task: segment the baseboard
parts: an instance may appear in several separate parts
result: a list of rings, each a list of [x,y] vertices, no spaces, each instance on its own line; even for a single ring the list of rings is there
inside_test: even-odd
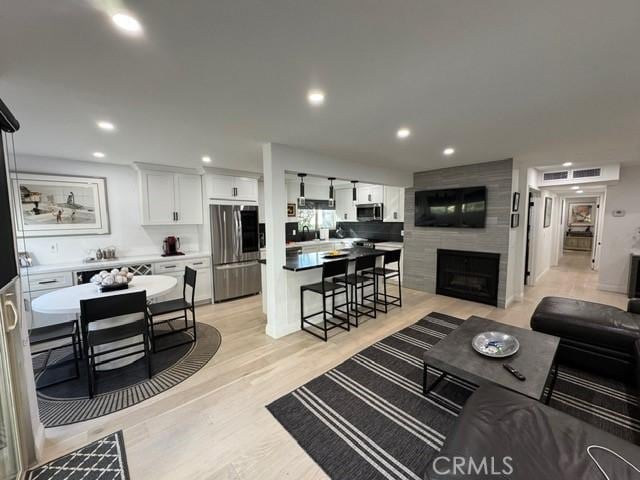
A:
[[[538,275],[536,277],[534,280],[534,285],[540,281],[545,274],[549,271],[550,267],[547,267],[545,270]]]
[[[276,339],[281,338],[285,336],[295,332],[300,331],[300,324],[286,325],[282,326],[278,328],[268,323],[267,324],[265,332],[268,336]]]
[[[628,293],[626,285],[612,284],[608,284],[598,283],[598,287],[597,285],[598,290],[600,290],[610,292],[626,294]]]

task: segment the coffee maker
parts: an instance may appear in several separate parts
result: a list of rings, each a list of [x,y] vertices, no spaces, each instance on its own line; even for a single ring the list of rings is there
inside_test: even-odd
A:
[[[180,241],[179,237],[171,236],[167,236],[163,241],[163,252],[162,256],[164,257],[167,256],[184,255],[183,253],[179,251],[180,247]]]

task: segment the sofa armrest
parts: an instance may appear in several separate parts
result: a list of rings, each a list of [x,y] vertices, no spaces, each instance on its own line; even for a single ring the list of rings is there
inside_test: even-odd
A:
[[[640,314],[640,298],[636,298],[634,299],[630,299],[628,303],[628,306],[627,311],[631,313]]]

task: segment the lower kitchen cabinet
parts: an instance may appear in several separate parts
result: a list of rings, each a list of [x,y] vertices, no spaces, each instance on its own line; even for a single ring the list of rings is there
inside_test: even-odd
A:
[[[212,287],[210,263],[209,257],[193,259],[185,261],[160,262],[153,265],[153,274],[174,276],[178,282],[172,291],[166,295],[158,298],[158,301],[172,300],[182,298],[183,294],[184,280],[184,273],[186,265],[187,266],[197,271],[196,281],[195,301],[199,303],[211,300],[212,296]]]

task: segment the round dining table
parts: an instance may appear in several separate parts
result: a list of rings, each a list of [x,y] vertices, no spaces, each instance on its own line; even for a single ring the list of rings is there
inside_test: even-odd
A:
[[[161,275],[142,275],[133,277],[127,289],[101,293],[97,285],[90,283],[63,288],[46,294],[34,299],[31,303],[32,310],[39,313],[51,315],[80,314],[80,304],[81,300],[126,294],[141,291],[146,291],[147,299],[157,298],[168,293],[174,289],[177,284],[177,279],[171,276]],[[132,317],[126,316],[111,318],[91,323],[90,328],[100,329],[113,327],[130,322]],[[97,370],[109,370],[122,367],[142,358],[142,354],[127,357],[99,366]],[[112,343],[106,346],[108,349],[139,343],[142,339],[138,336]],[[111,355],[116,356],[128,353],[126,349]],[[140,346],[132,347],[132,351],[139,350]],[[47,324],[58,323],[53,320]],[[99,352],[100,350],[97,346],[94,351]],[[103,359],[109,359],[106,354]]]

